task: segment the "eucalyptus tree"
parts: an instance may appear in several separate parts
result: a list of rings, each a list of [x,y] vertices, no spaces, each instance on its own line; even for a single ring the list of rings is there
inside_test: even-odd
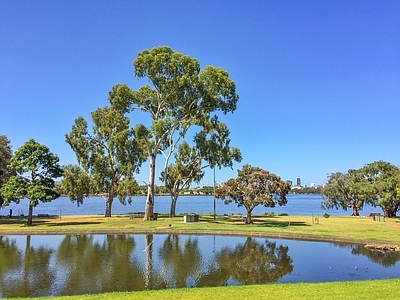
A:
[[[400,210],[400,198],[398,194],[398,189],[400,186],[400,169],[388,162],[382,161],[377,161],[366,165],[359,171],[361,171],[366,182],[366,190],[368,195],[375,204],[381,207],[386,217],[396,217],[396,213]]]
[[[279,176],[257,167],[253,167],[249,165],[244,165],[240,171],[239,169],[237,178],[231,179],[224,183],[216,189],[216,197],[224,201],[225,205],[234,202],[240,207],[245,206],[247,214],[246,224],[252,224],[251,215],[253,209],[259,205],[263,205],[266,207],[275,207],[276,204],[282,205],[286,205],[287,201],[286,196],[290,189],[290,185],[282,180]]]
[[[89,175],[84,169],[77,165],[70,164],[63,167],[63,171],[64,173],[63,178],[60,185],[61,190],[74,202],[77,202],[78,206],[82,204],[85,197],[89,197],[93,190],[92,185],[93,187],[92,180]]]
[[[238,99],[235,84],[229,77],[228,73],[224,69],[207,66],[202,69],[196,59],[172,50],[166,46],[141,51],[134,61],[134,75],[138,78],[147,78],[149,83],[141,87],[136,91],[132,91],[127,85],[117,84],[111,90],[109,99],[112,105],[126,114],[138,109],[149,116],[149,125],[139,124],[135,126],[135,132],[146,147],[149,164],[149,175],[145,214],[145,219],[152,220],[154,205],[154,188],[156,168],[156,158],[161,153],[165,156],[164,168],[168,165],[168,161],[175,149],[177,144],[184,138],[189,129],[194,126],[203,127],[219,114],[226,114],[235,110]]]
[[[55,183],[54,179],[58,178],[62,176],[62,169],[60,165],[58,156],[50,152],[48,147],[40,144],[33,139],[31,139],[15,151],[8,167],[17,174],[13,176],[1,187],[0,192],[4,200],[4,204],[7,205],[12,201],[17,203],[24,198],[29,198],[29,204],[27,226],[32,225],[32,221],[33,207],[37,206],[40,202],[50,202],[60,196],[55,189]]]
[[[0,135],[0,187],[5,184],[12,175],[11,169],[10,171],[8,167],[7,167],[10,162],[12,156],[12,152],[10,143],[11,143],[5,135]],[[0,194],[0,207],[3,203],[3,199]]]
[[[192,182],[199,183],[204,175],[201,165],[201,160],[199,157],[195,148],[189,146],[188,142],[184,142],[178,146],[178,152],[174,154],[175,158],[175,163],[167,166],[167,167],[161,174],[160,180],[162,180],[171,197],[170,216],[175,218],[176,204],[181,190],[190,186]]]
[[[134,174],[139,172],[140,167],[145,158],[143,154],[143,150],[137,138],[135,138],[133,130],[129,128],[129,118],[125,117],[120,111],[110,107],[105,107],[96,109],[91,115],[93,125],[91,134],[89,131],[87,123],[83,117],[77,117],[70,133],[66,135],[66,141],[71,147],[75,153],[79,164],[88,173],[91,178],[91,186],[95,194],[100,195],[105,199],[106,206],[105,213],[105,217],[111,217],[112,204],[114,197],[117,197],[122,204],[131,203],[132,197],[139,191],[139,186],[134,178]],[[63,185],[68,188],[67,192],[71,199],[79,202],[85,195],[82,190],[73,190],[73,186]]]
[[[230,147],[229,131],[226,125],[216,119],[212,119],[200,131],[195,134],[195,145],[190,147],[188,143],[184,141],[178,147],[177,152],[174,153],[174,163],[167,166],[162,173],[160,178],[164,183],[170,194],[171,198],[170,217],[175,217],[176,204],[181,190],[188,187],[193,183],[199,183],[204,175],[204,169],[210,167],[212,168],[225,166],[226,167],[232,167],[234,161],[240,162],[242,158],[239,148]]]
[[[325,185],[322,191],[322,196],[324,200],[321,205],[323,209],[342,208],[343,210],[352,209],[352,216],[359,216],[359,212],[366,203],[372,204],[372,199],[366,195],[368,195],[360,170],[350,170],[346,173],[337,172],[330,175],[328,181]]]

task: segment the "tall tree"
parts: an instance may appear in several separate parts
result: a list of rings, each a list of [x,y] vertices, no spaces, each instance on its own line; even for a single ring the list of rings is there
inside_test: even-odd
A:
[[[95,193],[99,195],[106,194],[106,196],[102,196],[105,200],[106,206],[105,213],[105,217],[111,217],[112,204],[115,196],[122,204],[131,203],[132,197],[139,191],[139,187],[134,177],[134,173],[139,173],[139,168],[145,158],[139,142],[135,137],[133,131],[129,127],[129,119],[121,114],[121,112],[111,107],[104,107],[92,112],[93,134],[89,132],[87,123],[83,117],[78,117],[75,121],[71,133],[66,135],[66,141],[71,147],[76,155],[78,162],[90,176],[92,179],[92,187]],[[67,192],[72,200],[81,198],[85,195],[82,191],[73,190],[74,186],[64,185],[64,187],[68,188]],[[70,173],[66,172],[67,180]]]
[[[234,202],[239,206],[237,207],[245,206],[247,214],[246,224],[252,224],[251,216],[253,209],[260,204],[266,207],[275,207],[276,204],[282,205],[286,205],[287,201],[286,196],[290,189],[289,184],[281,180],[279,176],[257,167],[253,167],[249,165],[244,165],[240,171],[239,169],[237,178],[229,180],[216,189],[216,197],[221,199],[227,204]]]
[[[177,143],[185,136],[189,128],[195,125],[201,127],[205,126],[213,118],[217,118],[217,112],[224,114],[235,111],[238,98],[235,89],[235,84],[229,77],[227,72],[223,69],[210,66],[201,69],[197,60],[175,51],[165,46],[141,51],[134,61],[134,75],[139,78],[147,78],[150,84],[140,87],[138,91],[132,91],[128,86],[119,84],[115,85],[110,93],[110,101],[113,106],[126,113],[139,109],[149,115],[151,124],[147,127],[141,123],[135,127],[135,131],[146,147],[149,164],[149,175],[145,214],[145,219],[153,220],[154,198],[154,189],[156,166],[156,158],[158,154],[163,153],[166,160],[165,166],[169,165],[168,160],[174,151]]]
[[[10,162],[12,156],[12,152],[10,142],[5,135],[0,135],[0,187],[5,184],[12,175],[12,173],[10,169],[9,171],[8,165]],[[0,206],[2,205],[4,201],[1,195],[0,196]]]
[[[160,180],[163,181],[171,197],[170,217],[175,217],[176,206],[177,200],[182,189],[189,187],[192,182],[199,183],[204,176],[204,172],[201,167],[201,161],[198,156],[195,148],[190,147],[188,143],[184,142],[178,147],[178,152],[174,154],[175,158],[175,163],[168,166],[161,174]]]
[[[198,184],[204,175],[204,169],[210,167],[212,168],[225,166],[226,167],[232,167],[234,161],[240,162],[242,158],[239,148],[230,147],[229,131],[226,125],[216,119],[212,119],[209,123],[200,130],[195,136],[195,145],[192,147],[185,141],[180,144],[177,151],[174,155],[174,164],[168,165],[161,174],[161,178],[169,192],[171,197],[170,217],[174,217],[178,197],[181,190],[188,187],[194,182]]]
[[[337,172],[330,175],[328,181],[321,192],[324,199],[322,206],[323,209],[338,208],[342,208],[343,210],[352,209],[352,216],[359,216],[359,212],[363,207],[365,203],[371,203],[371,198],[367,196],[366,191],[364,187],[362,175],[359,170],[350,170],[346,173]]]
[[[362,173],[367,184],[365,189],[372,200],[375,201],[375,204],[381,207],[386,217],[396,217],[396,213],[400,210],[400,199],[397,190],[400,186],[400,169],[388,162],[381,161],[377,161],[366,165],[360,170]]]
[[[9,168],[15,171],[16,175],[12,176],[7,183],[1,187],[0,192],[4,199],[4,204],[7,205],[12,201],[19,203],[20,199],[29,198],[29,205],[27,225],[32,225],[32,218],[33,208],[39,204],[39,201],[46,202],[52,201],[60,196],[55,190],[55,183],[54,179],[58,178],[62,176],[62,169],[60,165],[58,156],[50,152],[49,148],[36,142],[35,140],[31,139],[19,148],[16,151],[10,161]]]
[[[78,206],[82,204],[85,197],[89,197],[92,190],[92,181],[88,173],[79,166],[77,165],[68,165],[63,167],[64,175],[60,185],[61,189],[73,202],[77,202]]]

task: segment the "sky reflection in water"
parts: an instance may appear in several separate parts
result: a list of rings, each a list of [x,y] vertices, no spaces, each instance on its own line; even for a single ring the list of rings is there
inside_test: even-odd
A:
[[[0,253],[2,260],[0,267],[0,297],[29,297],[51,295],[68,295],[117,291],[129,291],[151,289],[272,283],[336,281],[341,280],[359,280],[400,277],[400,253],[384,253],[365,249],[362,245],[357,245],[246,237],[215,236],[138,234],[132,235],[3,236],[0,237]]]

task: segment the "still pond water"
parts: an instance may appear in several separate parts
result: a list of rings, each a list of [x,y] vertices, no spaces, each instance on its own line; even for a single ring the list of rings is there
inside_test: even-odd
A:
[[[378,279],[400,277],[400,253],[393,252],[387,253],[368,250],[361,245],[287,240],[281,239],[245,237],[151,234],[135,234],[133,235],[110,235],[0,236],[0,297],[30,297],[50,295],[70,295],[116,291],[130,291],[186,287],[195,287],[297,282],[324,282],[328,281]]]

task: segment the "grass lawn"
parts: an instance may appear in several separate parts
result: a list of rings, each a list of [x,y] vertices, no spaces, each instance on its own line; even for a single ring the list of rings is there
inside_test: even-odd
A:
[[[346,217],[313,218],[309,216],[305,217],[297,216],[280,216],[274,217],[258,216],[254,217],[255,224],[245,225],[239,216],[219,216],[214,220],[213,216],[201,214],[199,222],[184,223],[182,216],[171,219],[165,216],[160,216],[157,221],[143,221],[139,219],[131,219],[130,216],[122,215],[109,218],[101,216],[70,216],[39,218],[34,218],[34,226],[25,226],[26,219],[18,219],[0,218],[0,231],[3,235],[26,234],[109,233],[142,233],[150,231],[156,233],[220,234],[224,235],[237,234],[261,236],[308,239],[318,239],[332,241],[344,241],[360,243],[380,243],[394,245],[400,245],[400,219],[387,219],[383,222],[374,221],[370,218]],[[248,298],[257,299],[394,299],[400,298],[400,278],[385,280],[334,282],[326,283],[271,284],[263,285],[205,288],[159,290],[155,291],[128,292],[60,297],[45,297],[40,299],[136,299],[204,299],[212,297],[218,299]]]
[[[400,279],[391,279],[387,280],[349,281],[341,282],[315,283],[279,284],[255,285],[224,287],[160,290],[150,291],[126,292],[71,296],[35,298],[42,300],[76,300],[80,299],[111,300],[126,300],[130,299],[157,300],[194,299],[298,299],[383,299],[387,300],[392,299],[399,299]]]
[[[203,234],[250,234],[277,237],[289,237],[296,238],[352,241],[361,243],[370,242],[392,243],[400,246],[400,220],[396,218],[392,219],[387,219],[383,222],[374,221],[370,218],[348,217],[334,217],[314,219],[310,216],[282,216],[272,217],[258,216],[254,217],[255,224],[247,225],[242,222],[240,216],[219,216],[214,220],[212,215],[201,215],[198,222],[183,223],[183,216],[172,218],[161,216],[155,221],[143,221],[139,218],[133,219],[126,215],[118,215],[108,218],[101,216],[91,215],[87,216],[69,216],[42,218],[34,218],[32,226],[25,226],[25,219],[18,219],[0,218],[0,231],[4,234],[55,234],[78,233],[140,233],[148,231],[163,233],[167,232]]]

